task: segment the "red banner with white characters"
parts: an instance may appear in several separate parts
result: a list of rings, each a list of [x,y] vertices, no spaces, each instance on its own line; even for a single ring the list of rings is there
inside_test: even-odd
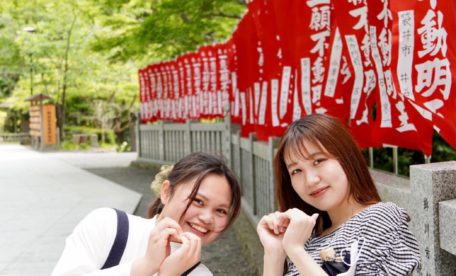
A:
[[[244,137],[253,131],[254,121],[253,111],[254,105],[252,91],[254,82],[258,79],[259,71],[258,67],[259,53],[257,49],[258,40],[253,19],[252,13],[247,13],[242,19],[233,34],[233,42],[236,47],[237,62],[236,71],[238,88],[236,92],[233,112],[237,121],[239,117],[242,125],[241,133]]]
[[[369,27],[371,51],[372,60],[375,68],[378,85],[377,86],[378,91],[375,93],[377,106],[375,128],[373,132],[375,140],[384,145],[388,144],[420,150],[428,155],[432,149],[432,129],[429,124],[422,120],[417,120],[418,113],[410,104],[401,87],[397,86],[396,77],[393,73],[398,61],[395,57],[398,49],[396,44],[393,43],[393,31],[392,27],[393,19],[393,13],[390,5],[390,1],[384,0],[374,0],[369,2]]]
[[[396,2],[391,3],[393,14],[397,16],[394,21],[393,30],[396,34],[394,46],[393,58],[397,60],[395,79],[406,100],[417,114],[411,121],[427,123],[433,127],[451,146],[456,147],[456,100],[455,89],[452,85],[455,79],[455,61],[456,37],[451,35],[456,28],[456,23],[454,15],[456,8],[454,1],[432,0],[420,1]],[[430,154],[431,148],[426,152]]]
[[[342,43],[344,46],[342,50],[353,73],[352,85],[350,85],[349,90],[344,92],[344,103],[349,106],[348,123],[353,134],[358,143],[361,147],[376,146],[372,136],[373,120],[371,111],[374,101],[373,93],[376,87],[376,78],[370,53],[370,49],[368,13],[368,6],[367,1],[360,1],[343,0],[334,2],[334,11],[338,29],[340,33]]]
[[[361,147],[391,145],[419,150],[428,155],[432,153],[432,136],[435,129],[451,146],[456,147],[456,98],[454,89],[456,54],[456,36],[455,1],[433,0],[411,0],[403,1],[381,0],[252,0],[247,3],[248,10],[227,42],[213,45],[201,46],[197,51],[179,56],[174,60],[163,62],[138,70],[141,107],[141,121],[145,123],[160,120],[184,121],[190,119],[223,117],[228,106],[232,122],[241,124],[241,133],[244,137],[255,131],[259,140],[267,140],[269,136],[279,136],[292,121],[311,113],[326,113],[338,117],[348,126]]]
[[[322,105],[322,97],[324,90],[325,78],[327,74],[327,63],[331,60],[327,57],[330,52],[329,44],[331,37],[332,21],[331,4],[329,0],[315,0],[311,1],[295,1],[294,9],[299,13],[295,18],[295,26],[303,26],[300,30],[296,32],[295,42],[296,46],[295,67],[298,73],[296,81],[297,85],[295,100],[294,113],[293,120],[297,119],[307,114],[318,113],[323,113],[327,111],[326,107]]]

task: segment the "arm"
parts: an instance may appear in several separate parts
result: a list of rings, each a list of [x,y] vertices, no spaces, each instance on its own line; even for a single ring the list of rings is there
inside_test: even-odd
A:
[[[284,275],[284,265],[286,257],[286,254],[282,246],[283,233],[285,232],[285,229],[288,224],[288,220],[279,212],[275,212],[263,217],[258,224],[257,228],[257,232],[264,249],[263,276]]]
[[[296,267],[301,275],[327,275],[326,273],[305,250],[303,246],[305,242],[309,239],[315,225],[318,214],[316,214],[309,216],[300,210],[295,208],[293,208],[284,213],[289,219],[290,222],[287,228],[282,242],[285,252]]]

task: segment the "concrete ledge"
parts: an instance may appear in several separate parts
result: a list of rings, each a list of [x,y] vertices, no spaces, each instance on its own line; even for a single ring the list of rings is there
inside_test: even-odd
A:
[[[439,211],[440,243],[440,247],[450,253],[456,256],[456,241],[455,237],[456,233],[456,199],[453,200],[443,201],[439,203]]]
[[[410,212],[413,208],[413,205],[411,195],[411,188],[410,180],[404,177],[399,176],[386,172],[375,170],[369,170],[373,178],[378,191],[382,200],[386,202],[393,202]]]

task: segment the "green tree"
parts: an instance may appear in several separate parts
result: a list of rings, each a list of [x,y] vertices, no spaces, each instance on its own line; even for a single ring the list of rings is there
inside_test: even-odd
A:
[[[196,0],[188,1],[178,0],[144,1],[138,0],[136,1],[98,1],[100,8],[104,11],[103,16],[99,17],[100,24],[111,31],[99,32],[93,46],[95,50],[109,53],[110,59],[116,61],[134,60],[151,62],[171,58],[183,53],[196,50],[199,46],[224,41],[231,35],[235,26],[242,16],[246,9],[244,1],[232,0]]]

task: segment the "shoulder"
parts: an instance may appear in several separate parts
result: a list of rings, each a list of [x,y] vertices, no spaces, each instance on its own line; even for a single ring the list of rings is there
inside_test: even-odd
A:
[[[409,218],[405,210],[393,203],[383,203],[381,202],[369,207],[360,214],[359,218],[363,219],[361,232],[359,236],[361,256],[357,265],[357,274],[391,275],[408,275],[418,265],[420,258],[418,245],[414,236],[408,228],[408,224]]]
[[[83,222],[96,222],[100,223],[112,221],[112,222],[116,221],[116,213],[114,209],[106,207],[101,207],[103,208],[98,208],[91,211],[83,220]]]
[[[362,224],[369,228],[377,228],[375,229],[384,228],[381,226],[397,226],[407,224],[409,220],[409,217],[406,211],[402,208],[393,203],[389,202],[380,202],[370,206],[361,212],[358,216],[358,220],[361,220]]]
[[[116,232],[117,219],[115,210],[111,208],[99,208],[92,211],[85,216],[76,226],[69,238],[77,238],[87,240],[99,239],[101,237],[106,237],[101,240],[109,239],[115,236]]]

